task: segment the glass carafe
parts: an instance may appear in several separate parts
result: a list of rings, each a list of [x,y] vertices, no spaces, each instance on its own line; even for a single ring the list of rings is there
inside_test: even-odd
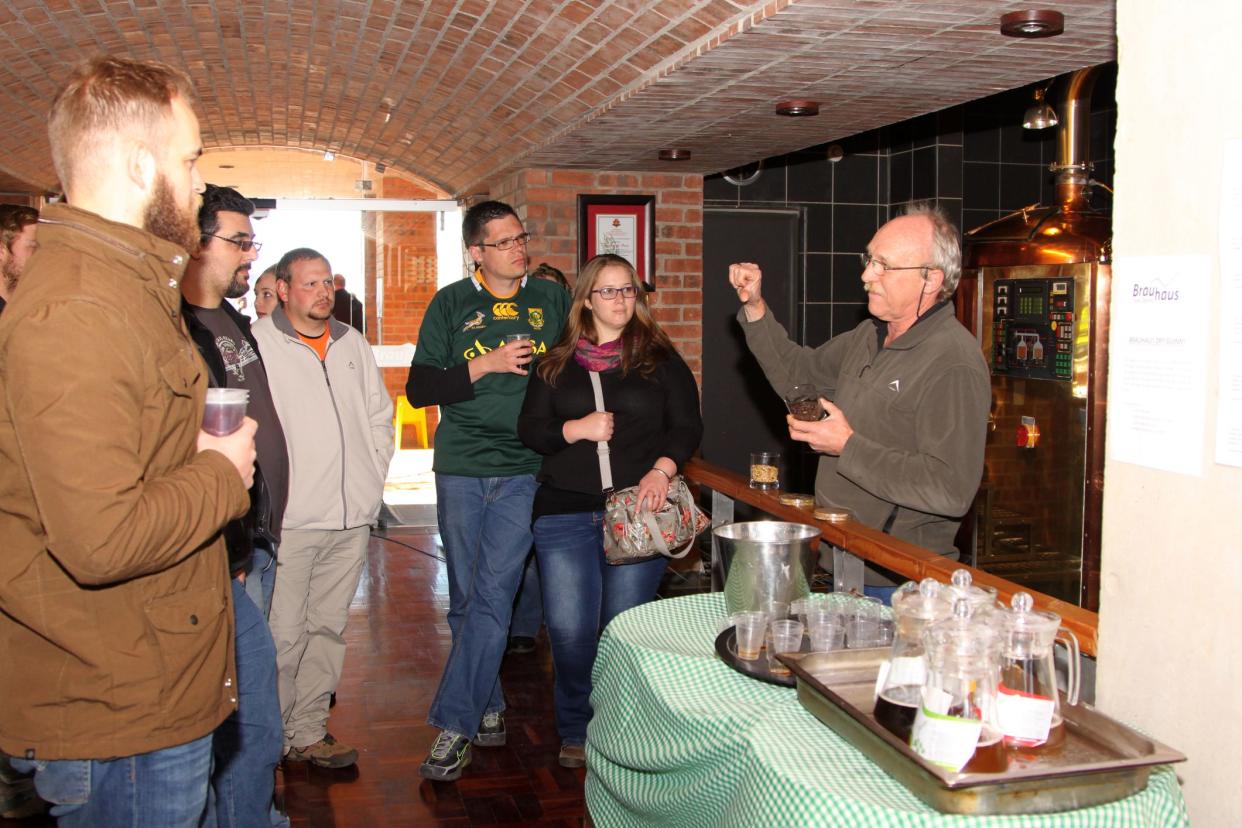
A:
[[[924,634],[928,673],[922,696],[922,704],[916,714],[910,742],[912,749],[927,760],[959,773],[996,773],[1005,771],[1009,762],[996,716],[999,665],[996,630],[985,620],[973,616],[967,599],[957,599],[952,618],[929,625]]]
[[[1077,705],[1079,689],[1079,649],[1076,635],[1061,626],[1058,614],[1033,609],[1033,597],[1024,591],[1013,595],[1012,609],[998,611],[994,619],[1000,634],[1000,685],[998,691],[998,719],[1007,745],[1026,752],[1059,746],[1065,739],[1063,719],[1053,649],[1059,639],[1067,649],[1066,704]]]
[[[989,614],[999,607],[997,589],[989,586],[974,584],[970,571],[965,569],[959,569],[952,572],[951,581],[948,587],[951,594],[951,601],[963,597],[969,602],[972,616],[983,616]]]
[[[881,667],[876,684],[875,720],[899,738],[908,743],[916,712],[920,704],[927,673],[924,651],[923,632],[929,624],[949,617],[953,609],[945,588],[931,577],[919,583],[907,582],[893,594],[892,603],[895,626],[894,638],[889,658]]]

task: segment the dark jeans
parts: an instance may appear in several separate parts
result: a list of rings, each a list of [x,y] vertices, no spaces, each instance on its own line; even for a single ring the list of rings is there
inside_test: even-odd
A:
[[[558,732],[564,742],[581,745],[586,742],[586,731],[590,716],[591,677],[599,634],[617,614],[653,599],[667,565],[663,557],[636,564],[609,566],[605,561],[602,545],[603,511],[541,516],[534,524],[535,547],[540,569],[544,610],[555,670],[554,701]]]
[[[535,637],[543,623],[543,610],[539,571],[536,556],[532,550],[527,559],[512,616],[510,631],[510,637]]]
[[[283,727],[277,691],[275,647],[265,619],[240,583],[234,578],[232,585],[235,619],[235,646],[238,687],[238,708],[215,731],[213,744],[214,766],[211,779],[212,791],[203,825],[209,828],[240,828],[281,824],[278,820],[268,820],[272,810],[275,769],[283,751]]]

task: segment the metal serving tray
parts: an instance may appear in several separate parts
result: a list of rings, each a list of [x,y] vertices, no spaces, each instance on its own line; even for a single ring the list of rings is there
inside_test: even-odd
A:
[[[1054,751],[1011,759],[1009,770],[1002,773],[955,773],[927,762],[873,718],[874,688],[879,668],[889,655],[889,648],[873,650],[847,650],[824,653],[783,654],[778,657],[789,665],[795,676],[799,703],[925,802],[940,812],[959,814],[1032,814],[1071,810],[1118,800],[1144,789],[1152,766],[1185,761],[1186,756],[1082,704],[1063,707],[1067,740]]]

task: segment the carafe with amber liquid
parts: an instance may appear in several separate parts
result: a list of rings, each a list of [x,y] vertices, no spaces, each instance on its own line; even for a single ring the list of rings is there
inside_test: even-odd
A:
[[[893,594],[892,603],[895,625],[894,638],[889,658],[881,667],[877,678],[874,714],[875,720],[903,741],[908,743],[916,713],[921,702],[923,687],[926,683],[927,669],[924,651],[923,633],[928,625],[949,617],[953,608],[946,588],[930,577],[919,583],[907,582]]]
[[[1077,705],[1080,679],[1078,641],[1073,632],[1063,627],[1057,614],[1033,609],[1033,597],[1024,591],[1013,595],[1012,608],[997,611],[995,622],[1000,635],[1000,677],[998,691],[998,720],[1008,747],[1025,755],[1058,748],[1065,740],[1065,728],[1054,656],[1054,646],[1059,640],[1068,650],[1065,703]]]
[[[996,716],[999,666],[998,653],[998,635],[993,625],[981,617],[972,618],[969,602],[965,599],[957,599],[951,618],[930,625],[923,634],[928,668],[927,681],[923,689],[922,703],[916,714],[910,741],[911,748],[926,760],[958,773],[998,773],[1007,770],[1008,758]]]

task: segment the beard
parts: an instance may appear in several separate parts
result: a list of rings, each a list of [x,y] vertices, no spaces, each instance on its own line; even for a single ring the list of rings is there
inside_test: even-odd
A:
[[[21,273],[10,257],[5,260],[2,267],[0,267],[0,276],[3,280],[6,295],[11,297],[20,277]]]
[[[143,222],[143,229],[159,238],[181,246],[188,252],[193,253],[199,248],[200,230],[197,223],[196,211],[182,209],[177,203],[171,187],[166,176],[162,172],[157,174],[154,191],[150,200],[144,209]]]
[[[250,269],[247,265],[246,267],[236,270],[233,277],[230,281],[225,293],[225,298],[230,299],[237,299],[246,295],[249,291],[249,285],[248,281]]]

